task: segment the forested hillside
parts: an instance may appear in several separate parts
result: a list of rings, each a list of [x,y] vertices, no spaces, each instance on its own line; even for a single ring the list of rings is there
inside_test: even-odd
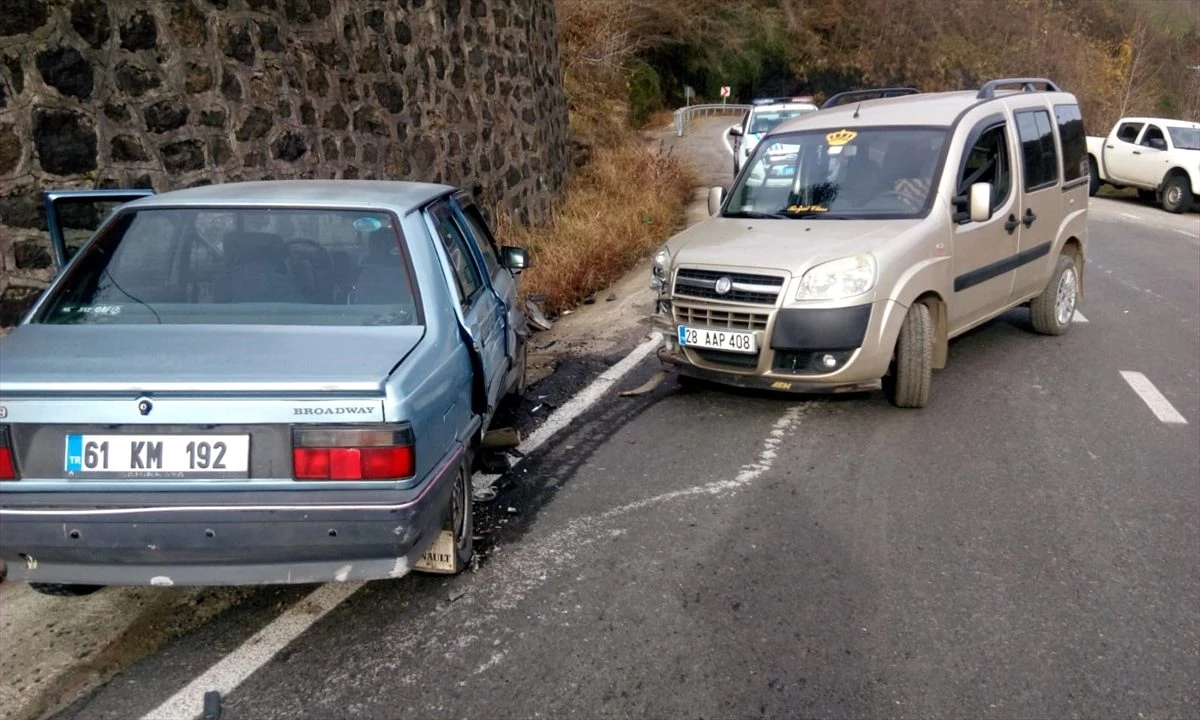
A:
[[[709,0],[558,0],[559,20],[568,85],[577,114],[599,113],[598,95],[625,96],[634,122],[644,121],[655,110],[683,104],[683,85],[691,85],[703,99],[715,100],[720,86],[731,85],[735,101],[762,95],[807,92],[821,97],[856,86],[914,85],[924,90],[969,89],[992,77],[1033,75],[1049,77],[1081,98],[1089,131],[1100,132],[1121,115],[1139,113],[1200,120],[1200,2],[1189,0]]]

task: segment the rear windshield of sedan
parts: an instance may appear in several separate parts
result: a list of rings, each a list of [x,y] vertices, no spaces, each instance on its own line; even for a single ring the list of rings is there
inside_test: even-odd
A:
[[[164,208],[123,212],[85,249],[33,321],[48,324],[144,324],[413,325],[422,323],[415,285],[398,221],[386,211],[276,208]]]

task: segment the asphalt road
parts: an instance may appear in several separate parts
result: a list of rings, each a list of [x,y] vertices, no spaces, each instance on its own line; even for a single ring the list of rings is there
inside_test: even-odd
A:
[[[671,379],[646,395],[623,398],[612,392],[520,465],[495,503],[487,505],[487,556],[477,571],[452,579],[422,576],[365,584],[224,697],[222,718],[618,717],[1191,718],[1200,710],[1200,215],[1175,216],[1133,201],[1093,198],[1082,322],[1061,338],[1032,334],[1024,311],[1014,311],[953,342],[948,368],[935,373],[932,403],[920,412],[895,410],[878,394],[800,400],[709,388],[684,391]],[[134,718],[153,709],[313,589],[267,589],[125,671],[61,716]],[[663,140],[700,159],[714,181],[727,180],[730,162],[714,135],[730,120],[708,122],[687,138]],[[1187,423],[1163,422],[1120,373],[1140,372]],[[632,388],[658,369],[646,359],[618,384]],[[591,360],[596,373],[620,356]],[[642,337],[630,327],[628,349]]]

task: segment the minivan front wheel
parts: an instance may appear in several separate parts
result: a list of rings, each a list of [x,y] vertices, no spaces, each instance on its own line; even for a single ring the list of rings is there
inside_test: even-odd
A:
[[[1047,335],[1062,335],[1068,331],[1077,306],[1079,291],[1078,273],[1074,259],[1068,255],[1061,255],[1056,264],[1054,272],[1042,293],[1030,302],[1030,318],[1035,332]]]
[[[921,408],[927,404],[930,393],[933,359],[933,326],[929,308],[921,303],[914,303],[908,310],[902,325],[888,372],[882,379],[884,394],[893,405],[903,408]]]

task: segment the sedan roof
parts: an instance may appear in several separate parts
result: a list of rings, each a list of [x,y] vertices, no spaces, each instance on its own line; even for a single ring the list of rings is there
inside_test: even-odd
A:
[[[204,206],[387,208],[403,214],[421,206],[438,197],[454,192],[457,188],[445,184],[381,180],[296,180],[251,181],[223,183],[169,191],[134,200],[125,205],[126,209],[142,209],[155,207]]]

